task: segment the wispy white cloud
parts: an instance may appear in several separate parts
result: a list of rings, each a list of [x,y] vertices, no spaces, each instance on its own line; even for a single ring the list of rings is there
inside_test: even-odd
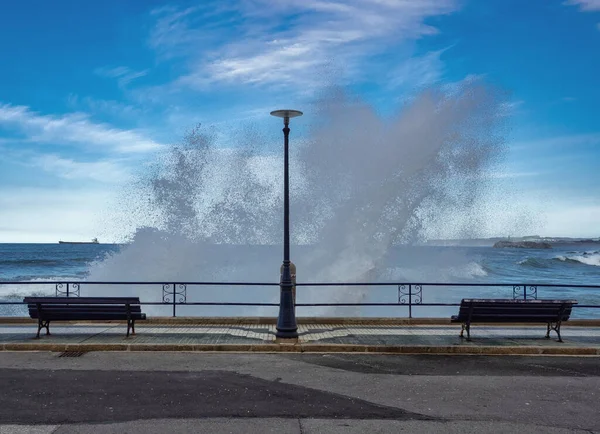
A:
[[[28,141],[37,143],[68,144],[75,144],[100,151],[126,153],[136,153],[152,151],[160,147],[160,144],[146,137],[140,131],[119,129],[103,123],[95,123],[85,113],[74,113],[62,115],[45,115],[32,111],[28,106],[17,106],[9,104],[0,105],[0,127],[14,128],[25,136]]]
[[[83,111],[95,115],[100,114],[122,120],[125,119],[140,122],[149,110],[141,106],[130,104],[123,101],[99,99],[86,96],[81,96],[71,93],[66,99],[69,109],[76,111]]]
[[[105,67],[97,68],[94,72],[98,75],[104,77],[116,79],[120,87],[124,87],[132,81],[143,76],[147,75],[148,70],[138,71],[132,70],[131,68],[124,66],[119,66],[117,67]]]
[[[314,85],[323,80],[320,70],[326,68],[334,59],[348,70],[360,74],[359,64],[382,51],[405,41],[436,33],[436,29],[424,23],[426,19],[433,16],[450,13],[457,9],[459,2],[452,0],[393,1],[389,0],[292,0],[284,2],[273,2],[265,0],[249,0],[238,4],[237,8],[211,7],[208,4],[183,10],[163,8],[154,11],[156,24],[150,38],[150,45],[158,50],[183,53],[189,57],[189,72],[178,79],[176,85],[203,89],[214,83],[270,85],[292,84]],[[202,48],[202,42],[211,40],[211,49]],[[205,19],[209,13],[212,19]]]
[[[522,100],[516,100],[514,101],[509,101],[501,104],[499,108],[501,117],[502,116],[513,116],[519,109],[519,108],[523,106],[525,102]]]
[[[394,70],[390,79],[390,86],[404,88],[418,89],[432,85],[440,81],[444,71],[444,64],[440,57],[447,49],[429,52],[422,56],[414,57],[407,60]]]
[[[568,0],[563,3],[566,5],[579,6],[580,10],[585,11],[600,11],[600,0]]]
[[[103,183],[114,184],[118,184],[123,183],[131,179],[132,175],[126,166],[114,160],[84,161],[78,161],[68,158],[63,158],[57,155],[52,154],[36,155],[31,159],[28,164],[40,168],[45,171],[56,175],[62,178],[72,180],[91,180]]]

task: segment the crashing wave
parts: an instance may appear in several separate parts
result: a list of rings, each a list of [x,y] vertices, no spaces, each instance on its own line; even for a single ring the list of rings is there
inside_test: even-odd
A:
[[[594,252],[590,253],[586,252],[581,254],[575,255],[564,255],[556,256],[554,259],[565,262],[578,263],[587,265],[592,266],[600,266],[600,252]]]

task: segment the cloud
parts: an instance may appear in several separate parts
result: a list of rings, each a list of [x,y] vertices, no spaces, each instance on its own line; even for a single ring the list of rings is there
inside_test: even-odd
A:
[[[418,89],[432,85],[440,81],[442,77],[444,69],[444,64],[441,59],[441,55],[447,49],[429,52],[422,56],[414,57],[407,60],[394,70],[390,79],[390,85],[394,88],[400,87],[405,88]]]
[[[107,67],[97,68],[94,72],[98,75],[104,77],[117,79],[118,83],[120,87],[124,87],[128,84],[133,80],[147,75],[148,70],[139,71],[135,71],[125,66],[120,66],[111,68]]]
[[[398,44],[438,32],[435,28],[425,24],[427,18],[452,12],[457,9],[457,0],[424,0],[416,2],[384,0],[294,0],[274,3],[266,0],[253,0],[238,3],[236,7],[225,7],[213,2],[208,2],[202,6],[185,9],[161,8],[152,12],[156,22],[148,42],[160,53],[175,53],[189,58],[189,72],[178,79],[174,85],[203,89],[214,83],[268,85],[301,84],[305,86],[317,85],[324,78],[318,72],[327,69],[333,59],[347,70],[360,75],[362,62]]]
[[[9,104],[0,104],[0,126],[15,128],[24,135],[28,141],[36,143],[71,144],[81,145],[99,151],[126,153],[135,153],[146,152],[158,149],[160,144],[144,136],[136,130],[122,130],[103,123],[96,123],[89,119],[88,115],[81,113],[74,113],[62,115],[43,115],[33,111],[28,106],[16,106]]]
[[[499,110],[501,116],[511,116],[515,114],[519,108],[520,107],[524,104],[524,100],[517,100],[515,101],[511,101],[500,104]]]
[[[132,175],[128,169],[123,165],[113,160],[87,161],[78,161],[68,158],[63,158],[59,156],[51,154],[34,156],[27,164],[38,167],[47,172],[52,173],[62,178],[72,180],[91,180],[104,183],[119,184],[131,180]]]
[[[72,110],[82,110],[94,115],[99,114],[120,120],[126,119],[136,122],[140,122],[148,113],[148,109],[121,101],[98,99],[87,96],[83,97],[73,93],[71,93],[66,99],[67,106]]]
[[[574,6],[579,6],[580,10],[588,12],[596,11],[600,11],[600,0],[568,0],[563,4]]]

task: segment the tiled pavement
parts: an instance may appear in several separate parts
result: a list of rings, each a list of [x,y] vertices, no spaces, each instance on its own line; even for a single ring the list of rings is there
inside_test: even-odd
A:
[[[473,326],[471,330],[472,341],[468,342],[459,338],[460,325],[443,325],[299,324],[299,344],[307,347],[319,345],[322,351],[328,351],[327,347],[345,346],[384,347],[422,346],[435,348],[453,346],[474,348],[493,347],[557,347],[574,350],[585,349],[592,354],[600,354],[600,327],[562,326],[563,343],[558,343],[554,331],[549,339],[544,338],[546,328],[543,324],[534,326]],[[136,325],[136,336],[125,337],[126,326],[122,324],[108,324],[70,323],[72,324],[51,326],[51,336],[42,335],[41,339],[34,339],[37,328],[35,324],[0,324],[0,349],[15,349],[15,344],[29,344],[29,349],[44,349],[44,346],[74,344],[80,347],[87,345],[101,346],[106,345],[126,346],[129,351],[145,345],[168,346],[175,351],[180,346],[226,345],[236,345],[240,351],[242,346],[265,348],[265,344],[275,346],[275,324],[211,324],[189,325],[168,324],[152,325]]]

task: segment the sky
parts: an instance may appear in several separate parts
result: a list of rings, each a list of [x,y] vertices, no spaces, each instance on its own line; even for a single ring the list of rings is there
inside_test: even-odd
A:
[[[515,189],[512,211],[525,209],[536,218],[527,231],[546,236],[600,237],[600,108],[600,0],[315,0],[147,1],[106,0],[101,2],[20,0],[3,4],[0,22],[0,242],[55,242],[59,239],[86,240],[103,233],[105,242],[113,241],[131,228],[106,229],[109,213],[127,213],[128,209],[114,209],[114,197],[135,178],[138,168],[199,122],[227,130],[233,125],[250,122],[271,126],[270,110],[282,107],[302,109],[329,83],[336,82],[373,104],[382,114],[391,111],[403,99],[424,88],[458,82],[468,77],[480,77],[511,95],[505,109],[510,119],[508,150],[501,176]]]

